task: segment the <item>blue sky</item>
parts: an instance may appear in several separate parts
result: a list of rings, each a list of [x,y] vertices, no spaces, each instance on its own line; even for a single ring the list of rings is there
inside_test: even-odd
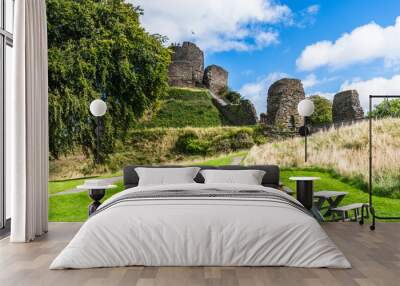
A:
[[[159,33],[167,36],[171,42],[193,41],[205,50],[206,64],[218,64],[229,71],[229,84],[231,88],[239,91],[254,102],[258,112],[265,112],[267,90],[270,84],[281,77],[292,77],[301,79],[307,94],[319,94],[331,99],[336,92],[346,89],[357,89],[365,110],[368,94],[382,93],[387,94],[400,93],[400,17],[400,0],[283,0],[279,1],[267,0],[137,0],[132,2],[142,6],[145,13],[141,20],[146,29],[153,33]]]

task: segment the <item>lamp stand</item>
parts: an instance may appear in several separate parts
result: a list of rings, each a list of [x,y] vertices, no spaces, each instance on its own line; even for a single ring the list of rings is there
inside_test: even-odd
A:
[[[100,164],[101,163],[100,154],[100,138],[102,131],[101,121],[101,117],[100,116],[96,116],[96,127],[95,131],[96,135],[96,147],[95,158],[95,162],[96,164]]]
[[[308,136],[310,131],[309,130],[307,124],[308,126],[308,117],[304,117],[304,121],[303,125],[300,129],[300,135],[304,137],[304,142],[305,142],[304,146],[305,162],[307,162],[308,158],[308,149],[307,151],[308,143]]]
[[[307,124],[307,117],[304,117],[304,122],[305,138],[305,162],[307,162],[307,139],[308,135]]]

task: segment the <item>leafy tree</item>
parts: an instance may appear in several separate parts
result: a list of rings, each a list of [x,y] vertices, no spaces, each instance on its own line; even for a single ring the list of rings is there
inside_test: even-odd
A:
[[[375,108],[371,111],[369,115],[376,118],[395,117],[400,117],[400,99],[394,99],[390,100],[386,99],[380,103],[374,107]]]
[[[104,131],[101,142],[101,151],[105,154],[112,152],[116,139],[124,139],[127,130],[136,124],[137,118],[141,117],[145,111],[156,106],[159,98],[165,94],[168,78],[167,72],[170,61],[170,52],[162,45],[166,39],[158,35],[150,35],[140,26],[139,17],[142,12],[139,8],[120,0],[47,0],[48,38],[49,74],[49,118],[50,154],[56,158],[80,148],[88,156],[96,152],[95,129],[96,121],[89,111],[89,104],[93,99],[101,98],[107,102],[108,109],[102,123]]]
[[[227,87],[223,87],[218,93],[219,96],[225,99],[231,103],[235,104],[239,104],[242,98],[241,94],[235,91],[234,91]]]
[[[314,95],[309,97],[309,99],[313,101],[315,108],[315,112],[311,115],[310,120],[312,124],[319,124],[332,123],[332,105],[331,101],[330,101],[324,97],[318,95]]]
[[[239,93],[235,91],[229,91],[226,95],[226,99],[230,101],[230,102],[235,104],[239,104],[242,97],[241,97],[240,93]]]

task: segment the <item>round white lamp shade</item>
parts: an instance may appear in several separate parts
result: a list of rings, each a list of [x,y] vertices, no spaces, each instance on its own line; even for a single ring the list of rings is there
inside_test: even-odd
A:
[[[298,105],[298,112],[301,116],[306,117],[308,117],[312,115],[314,111],[315,107],[314,108],[314,104],[311,100],[307,99],[303,99],[305,100],[300,101]]]
[[[106,113],[107,109],[107,105],[106,104],[103,100],[99,99],[95,99],[97,100],[93,100],[90,105],[90,111],[92,115],[98,117],[102,116]]]

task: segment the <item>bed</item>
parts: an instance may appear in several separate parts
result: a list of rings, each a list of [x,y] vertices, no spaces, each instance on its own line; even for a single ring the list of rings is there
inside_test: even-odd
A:
[[[225,170],[264,170],[260,185],[231,183],[204,183],[203,175],[199,172],[195,177],[193,183],[139,185],[138,166],[129,166],[124,169],[124,184],[126,189],[105,201],[98,209],[84,224],[72,240],[51,264],[50,269],[110,267],[141,265],[148,266],[272,266],[350,268],[350,264],[343,254],[304,207],[292,197],[279,190],[279,168],[275,166],[252,166],[248,167],[228,166],[217,168]],[[201,170],[211,170],[216,168],[202,166]]]

